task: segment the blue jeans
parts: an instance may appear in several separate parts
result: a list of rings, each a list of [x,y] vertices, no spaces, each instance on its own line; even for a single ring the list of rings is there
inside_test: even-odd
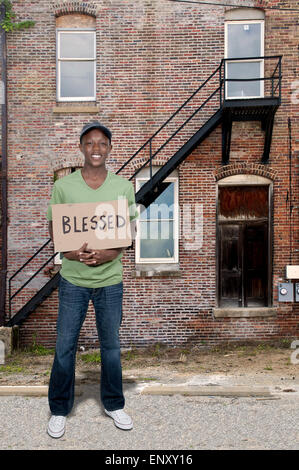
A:
[[[92,301],[95,310],[97,331],[100,343],[101,357],[101,399],[105,408],[109,411],[123,408],[125,403],[122,387],[122,375],[119,336],[119,329],[122,318],[122,305],[123,283],[97,288],[79,287],[60,277],[59,294],[59,309],[57,323],[57,335],[55,355],[50,378],[48,398],[52,414],[65,416],[70,413],[74,400],[75,374],[75,364],[77,345],[81,327],[84,321],[90,300]]]

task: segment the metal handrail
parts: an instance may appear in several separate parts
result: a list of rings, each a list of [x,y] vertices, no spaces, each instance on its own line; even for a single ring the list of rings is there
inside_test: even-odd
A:
[[[16,275],[44,248],[46,247],[51,240],[50,238],[49,240],[25,263],[9,280],[9,321],[11,318],[11,306],[12,300],[37,274],[57,255],[57,253],[55,253],[48,258],[46,262],[25,282],[12,296],[11,293],[11,279]]]
[[[220,92],[220,108],[222,107],[223,101],[225,98],[225,83],[231,81],[251,81],[272,80],[272,98],[278,86],[279,86],[279,99],[281,96],[281,65],[282,55],[275,56],[267,56],[232,58],[223,58],[220,63],[220,64],[214,71],[190,96],[162,125],[116,172],[117,175],[120,172],[149,144],[149,159],[128,179],[132,179],[150,162],[150,174],[152,178],[152,162],[154,158],[180,131],[206,104],[216,93]],[[211,94],[193,113],[160,147],[158,150],[152,153],[152,141],[193,98],[219,71],[219,86]],[[271,77],[240,79],[229,79],[225,78],[225,62],[230,61],[243,61],[258,60],[268,59],[278,59],[278,62]],[[9,279],[9,318],[11,318],[11,300],[52,260],[58,253],[53,254],[11,297],[11,282],[14,277],[48,245],[51,240],[50,237],[34,254],[34,255],[25,262]],[[273,80],[278,79],[278,83],[273,91]],[[280,73],[276,76],[277,67]],[[222,96],[222,87],[223,89],[223,99]],[[222,66],[223,68],[223,76],[222,73]]]
[[[276,72],[277,69],[281,63],[282,56],[278,56],[279,58],[279,60],[276,66],[272,76],[273,77]]]
[[[9,281],[11,281],[26,265],[40,252],[48,245],[51,240],[52,239],[47,239],[49,240],[45,242],[44,245],[37,250],[34,255],[30,258],[9,278]]]
[[[191,95],[170,117],[142,146],[116,171],[116,175],[117,174],[121,171],[147,146],[157,135],[179,112],[183,109],[200,90],[201,89],[205,86],[208,81],[217,73],[221,66],[221,63],[215,70]]]
[[[200,107],[196,109],[190,117],[172,134],[162,145],[137,171],[129,178],[129,180],[133,179],[139,171],[143,168],[150,162],[151,162],[154,157],[171,141],[173,137],[175,137],[182,128],[198,113],[213,96],[221,89],[221,84],[204,102]]]
[[[241,61],[252,60],[275,59],[279,59],[281,60],[283,56],[281,55],[274,55],[272,56],[259,56],[245,57],[241,57],[235,58],[237,57],[231,58],[222,58],[221,63],[221,64],[225,62],[226,61]]]
[[[224,81],[237,82],[246,81],[244,82],[253,81],[259,81],[268,80],[277,79],[281,78],[278,76],[273,76],[269,77],[252,78],[248,78],[240,79],[242,78],[231,79],[233,78],[227,79],[223,79]]]
[[[221,71],[220,73],[221,83],[232,82],[244,82],[257,81],[261,81],[272,80],[272,90],[271,97],[273,97],[275,93],[278,85],[279,86],[279,100],[281,96],[281,77],[282,79],[281,71],[281,67],[282,55],[274,55],[272,56],[259,56],[231,58],[223,58],[221,61],[221,67],[223,64],[223,79],[221,76]],[[278,59],[276,66],[271,76],[267,77],[249,78],[229,78],[229,79],[225,77],[226,70],[225,63],[235,61],[239,62],[243,62],[255,60],[263,60],[265,59]],[[223,101],[226,97],[226,88],[224,85],[223,90]],[[273,82],[277,79],[279,84],[274,88]],[[279,71],[278,77],[275,75],[278,67]],[[221,104],[222,102],[222,92],[221,94]]]
[[[51,256],[38,270],[37,270],[35,274],[34,274],[18,289],[11,297],[12,300],[28,283],[44,268],[56,255],[56,253],[52,255]]]

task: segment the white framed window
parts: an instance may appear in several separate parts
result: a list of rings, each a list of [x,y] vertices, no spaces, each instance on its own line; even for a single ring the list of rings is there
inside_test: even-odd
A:
[[[135,247],[135,257],[136,263],[178,263],[179,239],[179,229],[178,182],[178,176],[172,174],[164,180],[163,184],[165,188],[151,205],[147,208],[143,210],[139,209],[139,217],[137,220],[137,231]],[[149,177],[143,169],[139,177],[136,178],[136,192],[140,189],[142,185],[148,181]],[[157,172],[157,167],[153,172]]]
[[[76,29],[57,29],[57,101],[96,101],[96,34],[95,30],[89,29],[80,30]]]
[[[225,26],[225,59],[236,58],[240,58],[241,60],[225,61],[225,77],[228,79],[264,78],[264,60],[258,58],[264,56],[264,20],[242,20],[238,21],[226,21]],[[225,91],[226,99],[255,98],[260,98],[264,96],[264,80],[254,81],[226,82],[225,87]]]

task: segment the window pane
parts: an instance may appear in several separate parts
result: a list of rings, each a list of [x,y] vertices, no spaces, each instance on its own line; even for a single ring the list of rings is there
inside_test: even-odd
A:
[[[168,184],[166,188],[149,207],[142,212],[140,218],[144,220],[155,219],[172,219],[174,216],[174,182]],[[145,182],[142,182],[141,187]]]
[[[76,32],[72,33],[60,33],[60,58],[95,58],[94,41],[94,33],[83,33]]]
[[[261,56],[261,23],[249,24],[227,24],[227,39],[228,43],[227,50],[227,58],[250,57],[254,57]]]
[[[232,62],[227,64],[227,78],[259,78],[261,75],[260,70],[261,66],[261,62]],[[260,96],[261,94],[261,81],[253,81],[251,82],[227,82],[227,95],[230,97],[239,96],[237,97]]]
[[[159,196],[156,200],[156,203],[159,204],[163,204],[172,205],[174,202],[174,183],[170,183],[167,187]]]
[[[228,187],[224,186],[219,188],[219,220],[226,220],[232,219],[239,220],[248,220],[262,218],[268,218],[268,186],[238,186]]]
[[[94,62],[80,62],[72,61],[70,62],[61,62],[60,65],[61,94],[61,97],[94,97]]]
[[[165,222],[140,222],[140,258],[173,258],[174,256],[173,224],[173,222]]]

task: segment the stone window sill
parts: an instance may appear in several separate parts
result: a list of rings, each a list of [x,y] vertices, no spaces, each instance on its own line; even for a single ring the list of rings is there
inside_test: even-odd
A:
[[[214,308],[213,311],[215,318],[227,318],[225,317],[234,318],[239,318],[262,317],[277,316],[278,307],[249,307],[247,308]]]
[[[90,105],[85,104],[80,105],[76,105],[64,104],[65,103],[57,105],[52,110],[54,114],[66,114],[81,113],[96,114],[100,111],[100,107],[99,106],[90,104]]]
[[[181,272],[178,264],[137,264],[135,267],[135,273],[134,277],[181,277]]]

